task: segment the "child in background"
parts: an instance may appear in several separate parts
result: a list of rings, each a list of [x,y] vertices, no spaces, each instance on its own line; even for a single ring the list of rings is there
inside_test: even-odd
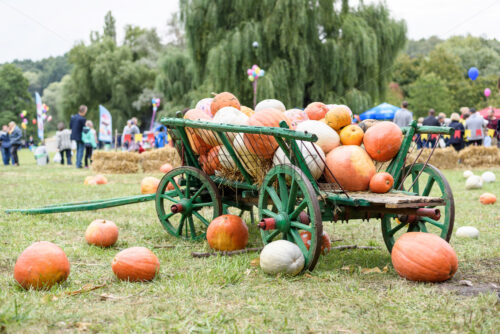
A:
[[[72,165],[71,156],[72,152],[71,151],[72,145],[70,137],[71,137],[71,132],[69,129],[65,129],[65,125],[64,122],[59,122],[57,128],[58,126],[58,130],[56,133],[57,143],[57,147],[59,152],[61,156],[61,164],[64,165],[64,155],[66,155],[67,161],[67,165]]]
[[[82,142],[84,143],[85,149],[85,167],[88,168],[89,164],[89,160],[91,164],[92,163],[91,156],[92,156],[92,152],[97,146],[96,132],[93,128],[93,124],[91,120],[87,120],[85,124],[85,126],[82,130]]]

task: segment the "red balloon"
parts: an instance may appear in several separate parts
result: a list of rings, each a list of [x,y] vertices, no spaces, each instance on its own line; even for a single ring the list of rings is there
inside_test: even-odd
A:
[[[34,124],[38,123],[37,122],[36,119],[33,119],[32,122]]]

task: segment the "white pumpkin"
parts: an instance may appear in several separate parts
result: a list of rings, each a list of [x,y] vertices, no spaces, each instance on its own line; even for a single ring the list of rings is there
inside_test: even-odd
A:
[[[469,170],[465,170],[467,171],[464,171],[463,176],[466,180],[467,179],[474,174],[473,173],[473,172]]]
[[[201,100],[196,104],[195,108],[204,112],[211,117],[212,117],[211,109],[210,109],[213,98],[205,98]]]
[[[236,163],[235,163],[226,147],[222,145],[219,150],[218,153],[218,157],[220,164],[221,168],[226,169],[224,170],[232,171],[237,170]]]
[[[305,264],[305,259],[299,247],[295,244],[286,240],[278,240],[270,243],[265,246],[260,255],[260,265],[264,272],[268,274],[276,274],[281,273],[294,276],[301,272]]]
[[[298,141],[298,146],[312,175],[314,179],[318,179],[322,174],[324,170],[325,166],[325,155],[321,148],[317,145],[311,142],[303,141]],[[273,160],[273,165],[286,164],[290,164],[290,161],[280,146],[275,153]]]
[[[273,108],[283,112],[287,111],[285,106],[281,101],[274,99],[267,99],[262,101],[261,101],[257,104],[255,108],[255,112],[257,112],[261,110],[269,108]]]
[[[213,118],[213,122],[224,124],[241,125],[247,125],[249,117],[239,110],[233,107],[224,107],[219,110]],[[234,139],[237,133],[232,132],[224,132],[231,143]],[[217,141],[222,145],[222,141],[217,137]]]
[[[482,181],[481,177],[476,175],[471,175],[466,181],[465,188],[468,189],[478,189],[482,188]]]
[[[304,121],[297,125],[296,131],[308,132],[314,134],[318,137],[318,141],[316,143],[323,151],[326,154],[332,150],[340,145],[340,138],[336,131],[329,126],[325,123],[321,121],[312,120]]]
[[[489,171],[485,172],[481,175],[481,177],[482,181],[486,183],[490,183],[495,182],[496,179],[495,174]]]
[[[474,238],[478,238],[479,235],[479,231],[477,229],[477,228],[470,226],[465,226],[458,228],[456,232],[456,236],[459,237]]]

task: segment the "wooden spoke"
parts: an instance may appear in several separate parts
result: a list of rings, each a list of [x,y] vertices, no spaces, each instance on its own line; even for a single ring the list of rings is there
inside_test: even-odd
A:
[[[279,230],[275,230],[273,231],[266,236],[267,241],[268,243],[272,241],[279,233],[280,235],[280,231]]]
[[[278,180],[279,196],[280,194],[281,203],[286,203],[287,205],[289,197],[287,185],[285,177],[283,174],[278,174],[277,178]],[[286,209],[286,208],[287,207],[283,208]]]
[[[262,209],[262,214],[268,216],[266,217],[275,218],[279,215],[278,214],[268,209]]]
[[[294,210],[290,215],[290,219],[296,219],[297,217],[300,213],[302,211],[306,208],[307,204],[308,204],[306,199],[304,199]]]
[[[195,211],[193,213],[194,217],[195,216],[206,226],[208,227],[210,223],[210,222],[205,219],[201,214]]]
[[[390,236],[394,236],[394,234],[405,226],[407,224],[401,223],[399,223],[396,227],[392,228],[387,234]]]
[[[272,187],[268,186],[266,189],[267,192],[271,198],[271,199],[278,210],[279,211],[283,210],[282,209],[282,204],[280,199],[278,195],[274,189]]]
[[[306,225],[296,221],[292,221],[291,224],[291,226],[296,228],[297,229],[304,230],[310,232],[312,232],[313,228],[309,225]]]
[[[298,183],[296,182],[295,178],[293,178],[291,184],[290,193],[289,191],[289,196],[286,208],[286,212],[289,213],[292,211],[296,202],[297,196]]]
[[[177,229],[177,233],[178,235],[182,235],[182,229],[184,225],[185,219],[186,218],[185,215],[182,215],[180,220],[179,225]]]
[[[291,236],[291,238],[296,245],[301,249],[302,253],[308,253],[308,250],[301,237],[298,231],[294,229],[290,229],[289,233]]]
[[[422,196],[427,196],[429,195],[433,185],[434,185],[435,180],[434,179],[431,175],[430,177],[429,175],[426,185],[422,194]]]
[[[434,220],[428,217],[421,217],[420,219],[423,221],[435,226],[442,230],[445,228],[445,225]]]
[[[189,216],[188,219],[189,226],[191,235],[192,237],[196,237],[196,233],[194,223],[192,216]]]
[[[160,197],[168,200],[174,203],[175,204],[179,203],[179,200],[174,198],[170,196],[165,194],[161,194]]]

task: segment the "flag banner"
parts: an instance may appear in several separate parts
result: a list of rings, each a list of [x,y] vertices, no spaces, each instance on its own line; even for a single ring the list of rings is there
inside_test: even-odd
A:
[[[467,138],[471,137],[471,130],[465,130],[464,136]]]
[[[454,138],[458,139],[461,138],[461,130],[455,130],[454,134]]]
[[[446,139],[450,139],[452,137],[449,135],[444,135],[443,137]]]
[[[488,136],[493,137],[494,137],[495,133],[495,130],[493,129],[488,129]]]
[[[482,129],[476,129],[475,134],[477,136],[482,136],[483,134]]]
[[[432,140],[436,140],[438,137],[438,135],[436,134],[431,134],[431,138]]]
[[[156,141],[155,140],[155,136],[154,133],[148,133],[147,136],[147,141],[152,142]]]
[[[37,91],[35,94],[37,118],[38,136],[40,140],[44,140],[44,130],[43,115],[43,111],[42,100]]]
[[[100,120],[99,127],[99,135],[98,137],[99,141],[108,142],[112,142],[113,138],[112,137],[112,117],[110,113],[106,108],[101,105],[99,105]]]
[[[428,138],[428,134],[421,134],[421,140],[427,140]]]
[[[131,134],[125,134],[124,137],[124,142],[131,142]]]
[[[135,142],[142,142],[143,135],[141,134],[135,134],[134,139]]]

